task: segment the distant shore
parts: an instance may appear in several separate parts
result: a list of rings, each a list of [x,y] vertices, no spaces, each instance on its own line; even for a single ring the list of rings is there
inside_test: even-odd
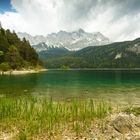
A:
[[[68,69],[47,69],[50,70],[103,70],[105,71],[114,70],[112,71],[117,70],[115,71],[124,70],[140,70],[140,68],[72,68]]]
[[[30,70],[15,70],[3,71],[5,72],[1,71],[0,70],[0,75],[21,75],[26,74],[37,73],[49,70],[64,70],[62,69],[41,69],[37,70],[33,69],[28,69]],[[109,71],[114,70],[112,71],[117,70],[115,71],[124,70],[140,70],[140,68],[81,68],[83,69],[78,68],[76,69],[66,69],[66,71],[73,71],[77,70],[75,71],[80,70],[92,70],[95,71],[93,70],[103,71],[101,70],[105,71]]]
[[[6,71],[4,72],[0,71],[0,75],[20,75],[33,73],[37,73],[45,71],[47,71],[47,69],[34,70],[32,69],[30,70],[16,70]]]

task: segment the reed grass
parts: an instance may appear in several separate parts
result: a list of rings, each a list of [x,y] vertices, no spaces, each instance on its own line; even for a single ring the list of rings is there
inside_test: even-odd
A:
[[[26,139],[26,135],[28,137],[34,135],[44,133],[48,133],[46,134],[51,135],[59,130],[63,130],[68,129],[76,133],[76,135],[79,135],[79,133],[85,130],[91,123],[93,121],[96,119],[101,119],[105,117],[111,110],[111,104],[102,100],[97,102],[92,99],[87,99],[83,100],[77,99],[73,99],[70,101],[54,101],[50,99],[43,97],[18,97],[14,98],[10,97],[3,97],[1,98],[0,99],[0,124],[7,123],[7,126],[12,124],[19,132],[19,137],[25,137],[22,139]]]

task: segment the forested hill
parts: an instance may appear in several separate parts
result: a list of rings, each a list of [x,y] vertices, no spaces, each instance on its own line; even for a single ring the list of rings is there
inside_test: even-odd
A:
[[[0,70],[1,70],[5,71],[11,69],[17,69],[19,70],[24,68],[25,69],[33,69],[39,66],[41,63],[39,59],[38,55],[34,49],[30,46],[29,42],[25,39],[22,40],[22,41],[17,37],[16,33],[9,31],[11,30],[6,30],[2,28],[0,28]]]
[[[60,68],[63,66],[65,66],[71,68],[140,68],[140,38],[138,38],[132,41],[118,42],[106,45],[100,46],[91,46],[75,52],[71,52],[60,56],[54,57],[50,57],[50,54],[40,53],[40,57],[45,58],[46,56],[46,59],[44,59],[46,66],[46,67],[51,68]],[[46,55],[44,56],[41,55]]]

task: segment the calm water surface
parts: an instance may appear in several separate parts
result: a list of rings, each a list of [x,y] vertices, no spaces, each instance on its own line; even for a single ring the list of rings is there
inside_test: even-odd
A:
[[[77,97],[86,98],[91,97],[101,99],[105,99],[117,101],[121,101],[125,100],[130,101],[132,100],[136,102],[140,102],[140,71],[124,71],[126,70],[121,71],[107,70],[109,71],[97,70],[79,70],[72,71],[50,70],[48,71],[34,74],[20,75],[14,75],[10,76],[2,75],[0,77],[0,92],[1,96],[4,95],[10,96],[29,95],[35,95],[50,96],[57,99],[62,98],[68,98]]]

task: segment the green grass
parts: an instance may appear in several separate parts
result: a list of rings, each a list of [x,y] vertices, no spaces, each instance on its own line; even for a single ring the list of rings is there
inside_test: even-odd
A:
[[[10,128],[12,126],[18,130],[19,137],[22,137],[19,139],[26,139],[26,137],[30,137],[34,135],[40,134],[47,133],[48,136],[54,134],[52,133],[57,133],[58,130],[61,131],[68,129],[73,132],[77,135],[81,132],[83,132],[86,128],[90,126],[92,122],[96,119],[102,119],[111,111],[111,107],[110,103],[102,101],[95,101],[92,99],[88,99],[82,100],[78,99],[74,99],[68,102],[66,101],[53,101],[52,99],[48,99],[44,97],[19,97],[13,98],[7,97],[4,97],[0,98],[0,123],[1,131],[5,131],[5,127],[2,125],[6,124],[6,129]]]
[[[133,114],[137,116],[140,115],[140,107],[135,107],[131,106],[129,107],[123,111],[129,114]]]

